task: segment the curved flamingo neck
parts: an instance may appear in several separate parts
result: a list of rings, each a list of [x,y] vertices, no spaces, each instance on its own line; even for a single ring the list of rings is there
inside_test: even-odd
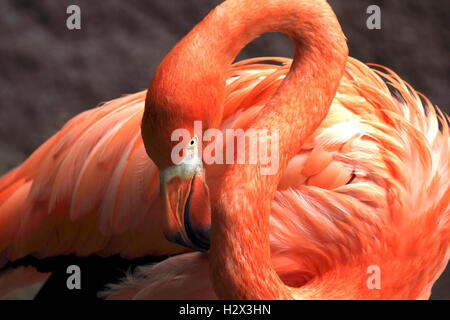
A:
[[[268,32],[286,32],[294,42],[295,54],[291,69],[278,90],[256,119],[252,128],[257,129],[279,130],[279,169],[276,174],[269,176],[261,176],[260,165],[229,165],[221,183],[221,194],[219,200],[212,203],[211,249],[210,253],[211,275],[215,290],[219,298],[236,299],[282,299],[291,298],[294,293],[293,289],[284,285],[278,277],[271,264],[269,236],[269,216],[272,202],[281,174],[290,158],[297,153],[306,137],[317,127],[326,115],[334,97],[345,67],[348,51],[344,35],[332,10],[325,1],[296,0],[236,1],[231,0],[225,2],[209,15],[196,32],[201,40],[205,35],[209,36],[207,49],[212,61],[223,67],[222,72],[245,45],[261,33]]]

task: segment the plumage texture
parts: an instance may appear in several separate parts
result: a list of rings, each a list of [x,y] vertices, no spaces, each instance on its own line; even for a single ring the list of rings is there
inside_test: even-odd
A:
[[[146,154],[140,134],[140,123],[144,107],[145,91],[107,102],[102,106],[82,113],[70,121],[56,134],[42,146],[23,164],[0,180],[0,261],[14,260],[31,254],[42,257],[73,253],[83,257],[91,254],[110,255],[119,253],[129,258],[152,254],[156,255],[180,252],[184,249],[165,240],[160,227],[159,180],[156,167]]]
[[[72,253],[82,256],[96,254],[107,256],[118,253],[125,257],[181,253],[187,250],[164,240],[161,227],[163,217],[158,202],[159,189],[157,170],[146,151],[161,170],[170,165],[170,135],[175,128],[191,128],[193,120],[202,119],[208,127],[233,128],[278,128],[281,136],[279,147],[281,169],[272,177],[261,178],[256,165],[207,166],[207,175],[212,197],[211,249],[209,255],[195,254],[180,255],[152,267],[143,268],[111,291],[115,298],[179,298],[214,297],[212,290],[220,297],[249,298],[428,298],[433,283],[445,267],[449,257],[449,139],[448,118],[389,70],[375,71],[354,59],[347,60],[348,49],[337,19],[326,1],[252,0],[228,0],[218,7],[173,48],[158,68],[148,90],[118,99],[77,116],[40,148],[21,166],[0,179],[0,266],[30,254],[41,257]],[[285,32],[294,40],[295,59],[258,58],[228,66],[242,48],[259,34],[270,31]],[[367,267],[377,265],[382,271],[382,290],[371,290],[366,286]],[[282,65],[263,64],[269,59]]]
[[[290,286],[301,287],[307,298],[352,299],[388,298],[393,299],[428,299],[432,285],[444,269],[450,256],[450,177],[448,116],[444,115],[394,73],[386,68],[370,68],[355,59],[349,58],[342,81],[327,117],[304,144],[301,151],[290,161],[278,187],[272,206],[270,218],[270,240],[273,267],[283,281]],[[192,299],[191,292],[201,292],[200,297],[215,297],[212,285],[206,285],[205,281],[209,281],[208,256],[199,253],[178,256],[151,267],[144,267],[104,294],[116,297],[132,288],[133,292],[126,297],[161,299],[169,298],[165,292],[178,292],[177,298]],[[291,60],[282,58],[259,58],[236,63],[232,69],[226,88],[225,117],[221,128],[245,128],[276,90],[289,69]],[[378,265],[382,271],[381,290],[369,290],[366,285],[367,269],[371,265]],[[262,63],[268,60],[279,62],[282,66]],[[180,287],[189,288],[184,295],[180,293]],[[192,272],[191,266],[198,270],[203,272]]]
[[[381,76],[356,60],[351,59],[328,116],[289,165],[280,183],[271,214],[271,237],[273,260],[276,269],[286,283],[293,285],[303,284],[333,268],[344,268],[347,263],[370,256],[370,264],[380,263],[381,257],[372,254],[384,246],[383,256],[395,251],[399,262],[406,254],[410,260],[410,270],[403,264],[388,275],[394,280],[403,278],[408,287],[416,285],[414,293],[397,297],[428,298],[432,284],[444,269],[449,257],[449,144],[448,117],[442,114],[393,73],[389,71]],[[154,166],[146,155],[139,134],[139,118],[142,114],[144,92],[115,100],[78,116],[32,155],[27,162],[1,180],[0,192],[1,242],[5,262],[30,254],[45,256],[74,252],[80,255],[123,253],[131,257],[151,253],[151,235],[158,235],[158,178]],[[245,127],[275,91],[290,67],[290,59],[260,58],[237,63],[230,72],[225,108],[226,116],[221,129]],[[266,60],[276,60],[284,65],[261,64]],[[141,231],[135,237],[128,229]],[[157,274],[166,273],[162,265]],[[196,277],[208,277],[206,272]],[[381,77],[390,82],[389,88]],[[143,280],[139,285],[147,286]]]

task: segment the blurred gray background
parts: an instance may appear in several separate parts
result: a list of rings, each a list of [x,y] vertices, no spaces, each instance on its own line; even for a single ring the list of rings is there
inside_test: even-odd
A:
[[[214,0],[1,0],[0,8],[0,175],[18,165],[73,116],[102,102],[146,88],[157,65],[174,44],[221,1]],[[424,94],[435,104],[449,114],[448,93],[450,86],[450,67],[448,54],[450,45],[450,1],[404,0],[387,1],[345,0],[330,1],[349,41],[350,55],[363,61],[386,65]],[[238,59],[263,55],[292,56],[292,48],[287,37],[277,34],[269,34],[255,41],[244,49]],[[369,30],[366,26],[366,8],[373,3],[381,7],[382,30]],[[66,25],[66,7],[76,3],[81,9],[81,30],[67,30]],[[446,272],[434,287],[432,299],[450,299],[450,271],[448,267]]]

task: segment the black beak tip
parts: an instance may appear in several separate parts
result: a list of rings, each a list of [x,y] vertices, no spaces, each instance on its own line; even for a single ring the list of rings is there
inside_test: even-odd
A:
[[[189,239],[192,244],[192,248],[199,251],[206,252],[209,250],[210,246],[210,227],[204,228],[196,228],[191,226],[190,223],[185,223],[186,233]]]
[[[172,234],[171,235],[164,233],[165,236],[168,241],[187,247],[191,248],[197,251],[206,252],[210,249],[210,227],[204,230],[200,229],[194,231],[192,228],[186,228],[186,232],[190,243],[186,243],[186,242],[183,238],[180,233]]]
[[[210,245],[209,228],[208,230],[203,232],[199,233],[199,236],[200,240],[197,240],[192,243],[201,251],[206,252],[210,249]]]

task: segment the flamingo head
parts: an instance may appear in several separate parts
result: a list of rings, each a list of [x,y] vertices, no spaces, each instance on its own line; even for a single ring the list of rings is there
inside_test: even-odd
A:
[[[163,226],[164,235],[170,241],[198,250],[205,251],[209,250],[209,233],[211,222],[211,215],[209,189],[205,179],[205,172],[201,155],[203,147],[200,137],[203,132],[194,129],[194,121],[201,121],[203,130],[219,126],[222,115],[222,94],[225,80],[221,77],[210,75],[206,71],[190,72],[179,58],[180,54],[176,48],[165,58],[157,69],[148,90],[141,130],[144,143],[147,153],[159,169],[161,202],[164,213]],[[183,136],[189,138],[180,141],[180,136],[174,133],[184,132]],[[174,158],[182,159],[176,162]]]
[[[165,215],[165,223],[164,234],[168,240],[197,250],[206,251],[209,249],[209,233],[211,222],[211,213],[209,195],[209,189],[205,180],[205,172],[202,161],[198,138],[195,135],[189,142],[184,151],[185,157],[177,164],[164,169],[159,169],[161,199],[163,208]]]

